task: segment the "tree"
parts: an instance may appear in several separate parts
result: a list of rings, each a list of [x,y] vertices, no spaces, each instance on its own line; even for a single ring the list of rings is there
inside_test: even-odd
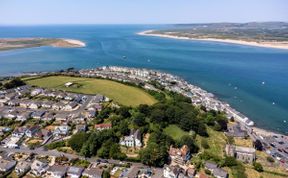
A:
[[[16,78],[14,79],[13,79],[10,81],[4,84],[4,88],[7,89],[9,89],[25,85],[25,81],[24,83],[20,78]]]
[[[178,146],[180,147],[184,145],[187,145],[189,147],[190,151],[190,153],[197,153],[199,149],[198,146],[197,146],[195,141],[192,136],[185,135],[181,137],[179,143],[178,141]]]
[[[151,166],[162,167],[168,160],[168,154],[166,148],[166,147],[159,145],[155,143],[150,143],[146,148],[140,151],[140,158],[142,163]]]
[[[140,104],[138,107],[139,112],[145,114],[147,117],[149,115],[150,111],[150,109],[148,105],[146,104]]]
[[[102,177],[103,175],[103,178],[110,178],[110,173],[106,170],[104,170],[103,173]]]
[[[260,163],[256,162],[254,162],[253,165],[254,169],[259,172],[263,172],[264,171],[263,167]]]
[[[165,121],[165,114],[163,110],[159,109],[155,109],[151,111],[151,116],[150,116],[152,121],[157,123],[161,123],[161,122]]]
[[[133,123],[138,126],[140,127],[146,125],[147,124],[145,120],[145,114],[141,113],[136,113],[134,117],[133,118]]]
[[[205,149],[209,149],[210,147],[206,139],[203,138],[201,141],[201,146]]]
[[[226,156],[223,163],[222,162],[222,166],[233,167],[233,166],[237,166],[238,163],[234,157]]]
[[[89,134],[88,134],[84,132],[79,132],[81,133],[77,133],[73,135],[72,136],[69,140],[68,143],[71,148],[77,152],[80,152],[83,145],[87,140],[89,138]]]
[[[263,146],[260,140],[258,139],[254,142],[254,146],[256,150],[261,151],[263,150]]]
[[[268,162],[272,163],[276,161],[270,156],[269,156],[266,158]]]
[[[131,117],[130,111],[129,113],[130,108],[125,106],[123,106],[121,107],[117,110],[117,113],[123,117],[123,118],[127,118]]]

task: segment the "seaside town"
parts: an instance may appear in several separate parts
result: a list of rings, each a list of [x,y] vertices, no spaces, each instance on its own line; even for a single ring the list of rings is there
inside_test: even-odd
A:
[[[204,162],[203,167],[205,172],[201,171],[190,161],[195,155],[191,153],[193,149],[186,145],[179,146],[171,145],[167,149],[169,161],[161,167],[150,166],[139,162],[133,162],[128,160],[94,157],[88,157],[64,150],[58,149],[49,149],[49,145],[66,142],[78,134],[94,131],[100,134],[104,131],[111,130],[116,125],[112,122],[105,122],[94,123],[95,118],[108,107],[117,108],[122,107],[103,94],[90,95],[75,93],[53,89],[49,89],[28,85],[24,85],[14,88],[0,90],[0,116],[1,126],[0,135],[1,139],[0,152],[0,171],[1,177],[11,176],[22,177],[69,177],[73,178],[82,177],[97,178],[103,177],[140,178],[187,178],[197,177],[202,178],[211,176],[219,178],[231,177],[228,171],[215,162],[210,160]],[[227,104],[220,101],[212,94],[198,87],[193,85],[178,77],[167,73],[152,70],[112,66],[106,66],[93,69],[55,73],[52,74],[74,76],[86,78],[102,78],[132,84],[143,87],[146,91],[160,91],[159,86],[169,91],[183,95],[191,99],[193,106],[204,107],[208,110],[223,112],[233,124],[228,124],[225,136],[244,140],[248,138],[257,143],[254,147],[238,146],[232,143],[226,143],[223,147],[226,155],[246,164],[253,166],[260,146],[263,153],[269,155],[271,159],[284,169],[288,170],[288,137],[284,135],[265,131],[257,132],[254,126],[254,122],[232,108]],[[133,152],[126,155],[135,154],[147,146],[146,134],[144,135],[140,129],[130,129],[128,134],[121,136],[118,145]],[[73,81],[64,83],[65,88],[73,87]],[[36,75],[48,75],[46,73]]]

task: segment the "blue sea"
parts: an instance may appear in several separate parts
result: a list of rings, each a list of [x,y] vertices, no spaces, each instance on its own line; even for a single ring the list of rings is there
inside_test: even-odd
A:
[[[157,37],[141,36],[137,35],[138,32],[150,29],[162,29],[169,28],[172,26],[150,25],[88,25],[72,26],[0,26],[0,38],[31,37],[43,37],[70,38],[82,40],[88,45],[84,48],[63,48],[43,47],[0,52],[0,76],[12,75],[19,74],[23,72],[46,71],[53,71],[73,67],[78,69],[83,68],[93,68],[106,65],[115,65],[133,67],[142,67],[161,70],[167,72],[178,75],[191,83],[199,86],[208,91],[213,93],[222,100],[227,102],[233,107],[249,117],[259,127],[288,134],[288,50],[272,49],[230,44],[224,43],[169,39]],[[127,56],[126,60],[121,56]]]

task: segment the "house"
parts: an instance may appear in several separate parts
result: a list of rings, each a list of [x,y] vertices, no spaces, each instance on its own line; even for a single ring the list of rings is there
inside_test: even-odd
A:
[[[26,161],[22,161],[18,162],[15,168],[15,170],[16,174],[20,177],[26,174],[31,168],[31,163]]]
[[[53,105],[53,102],[51,101],[45,101],[47,102],[43,102],[41,105],[41,107],[47,109],[51,109]]]
[[[139,129],[137,130],[133,133],[132,131],[131,134],[128,136],[123,137],[120,141],[120,145],[130,147],[140,147],[142,146],[141,139],[141,134]]]
[[[67,176],[69,176],[71,178],[77,178],[81,177],[82,173],[84,169],[80,167],[70,166],[67,171]]]
[[[97,94],[94,98],[94,102],[99,103],[104,101],[105,97],[103,95]]]
[[[54,119],[54,114],[49,112],[47,112],[42,116],[41,120],[46,121],[50,121]]]
[[[64,87],[69,87],[73,85],[73,83],[72,82],[68,82],[64,84],[66,86]]]
[[[213,170],[212,174],[217,178],[227,178],[228,176],[227,170],[226,172],[225,170],[220,168],[217,168]]]
[[[69,126],[65,125],[62,125],[60,126],[55,127],[54,133],[52,133],[56,136],[64,136],[68,135],[70,127],[69,129]]]
[[[256,157],[256,150],[254,148],[244,147],[232,145],[227,144],[225,148],[225,151],[228,156],[231,156],[236,158],[236,159],[241,161],[245,163],[253,163],[255,161]]]
[[[41,107],[41,104],[38,102],[31,102],[29,106],[30,109],[37,109]]]
[[[47,174],[54,178],[61,178],[65,177],[68,167],[67,166],[57,165],[52,165],[54,166],[50,166],[47,171]]]
[[[188,177],[189,178],[193,178],[195,176],[196,172],[197,171],[193,168],[191,168],[189,167],[186,171],[186,173]]]
[[[108,123],[109,124],[97,124],[93,127],[98,131],[101,131],[107,129],[111,129],[112,128],[112,124]]]
[[[33,112],[28,111],[25,111],[21,112],[17,115],[16,120],[17,121],[21,121],[21,122],[25,121],[31,117],[32,113]]]
[[[41,119],[42,117],[45,113],[45,111],[41,111],[40,110],[33,112],[31,115],[32,118],[37,119]]]
[[[20,100],[19,102],[19,106],[25,108],[29,108],[29,107],[31,103],[31,101],[27,100]]]
[[[59,113],[55,115],[55,120],[58,122],[66,122],[68,118],[67,114],[63,114]]]
[[[85,176],[89,178],[102,178],[103,170],[98,168],[87,168],[89,169],[85,169],[82,175],[83,176]]]
[[[153,172],[151,168],[145,167],[143,167],[138,170],[138,175],[136,175],[140,178],[146,178],[147,176],[147,178],[152,176],[153,174]]]
[[[4,146],[4,147],[9,148],[18,148],[19,146],[18,141],[19,143],[20,138],[18,137],[12,137],[14,136],[10,137]]]
[[[35,88],[37,89],[32,90],[30,94],[32,96],[36,96],[42,93],[43,91],[43,89],[39,88]]]
[[[172,166],[164,165],[163,173],[163,177],[166,178],[177,178],[180,173],[184,172],[184,170],[178,166]]]
[[[61,110],[64,106],[64,104],[62,103],[55,103],[52,105],[52,109],[55,110]]]
[[[169,157],[172,163],[179,164],[179,165],[183,165],[191,158],[190,151],[190,150],[187,145],[184,145],[180,148],[182,149],[177,148],[173,148],[173,147],[171,144],[169,151]]]
[[[217,164],[212,162],[206,161],[204,166],[205,168],[206,169],[210,171],[214,177],[219,178],[226,178],[228,177],[228,173],[223,169],[218,167],[218,165]]]
[[[85,125],[76,125],[76,131],[79,132],[86,132],[87,130],[87,125],[83,124]]]
[[[71,111],[77,107],[78,106],[77,103],[73,102],[68,103],[70,104],[65,105],[63,109],[67,111]]]
[[[212,171],[218,167],[218,165],[216,163],[208,161],[206,161],[204,165],[205,169],[210,170],[208,171],[214,172]]]
[[[27,129],[25,133],[26,136],[32,138],[30,137],[34,137],[35,134],[41,129],[40,126],[36,125],[37,126],[33,126]]]
[[[234,137],[244,138],[247,137],[247,132],[243,129],[241,127],[239,123],[234,124],[236,125],[228,125],[227,128],[228,132],[227,130],[226,135]]]
[[[11,161],[0,158],[0,172],[3,174],[5,174],[11,171],[12,171],[12,170],[15,166],[16,165],[16,161]]]
[[[4,111],[5,113],[4,114],[4,118],[11,119],[15,119],[17,117],[18,113],[17,111],[13,110],[8,110]]]
[[[35,175],[36,176],[40,176],[44,174],[47,170],[49,168],[48,163],[44,162],[41,161],[36,159],[36,161],[35,159],[31,166],[31,173]]]
[[[17,128],[13,131],[12,136],[15,137],[22,138],[24,136],[27,129],[26,127],[19,127]]]
[[[12,107],[19,106],[19,100],[15,99],[8,101],[7,104],[9,106],[14,106]]]

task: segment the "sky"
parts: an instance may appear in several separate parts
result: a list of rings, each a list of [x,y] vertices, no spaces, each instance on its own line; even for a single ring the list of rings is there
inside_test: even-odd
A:
[[[273,21],[288,21],[288,0],[0,0],[0,25],[13,25],[48,24],[164,24],[187,23],[231,22]]]

